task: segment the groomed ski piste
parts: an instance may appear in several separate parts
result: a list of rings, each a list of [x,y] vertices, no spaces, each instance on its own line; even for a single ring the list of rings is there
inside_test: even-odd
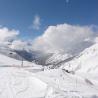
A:
[[[55,69],[47,69],[43,71],[43,69],[40,64],[39,66],[33,63],[27,62],[29,61],[24,61],[24,67],[19,67],[21,65],[21,61],[16,60],[12,58],[0,54],[0,90],[0,98],[98,98],[98,81],[97,64],[98,53],[97,48],[98,44],[95,45],[90,47],[82,52],[82,55],[80,55],[71,61],[68,62],[60,66],[62,67]],[[67,72],[66,69],[69,64],[71,65],[73,70],[77,69],[76,72]],[[79,66],[80,62],[77,61],[81,61],[81,67]],[[29,65],[31,67],[25,67],[25,66]],[[94,61],[94,65],[93,65],[93,59]],[[16,68],[16,65],[20,65],[18,66]],[[37,71],[33,71],[36,69],[37,69]],[[8,65],[9,66],[4,66],[4,65]],[[91,62],[92,62],[92,63],[88,63]],[[95,67],[95,72],[94,70]],[[95,57],[95,61],[94,59]],[[83,71],[84,69],[84,73]],[[94,53],[91,53],[92,52]],[[85,64],[87,65],[84,65]],[[89,65],[90,64],[92,65]]]
[[[8,68],[9,67],[5,68],[1,68],[0,71],[0,98],[41,98],[45,95],[45,91],[47,86],[47,84],[43,82],[39,79],[33,76],[33,74],[22,69],[14,68],[10,67],[12,68]]]
[[[8,68],[0,68],[0,98],[98,98],[98,84],[97,79],[92,77],[92,79],[91,79],[84,77],[80,77],[80,76],[67,73],[63,70],[61,69],[57,69],[45,71],[44,72],[32,73],[20,68],[10,68],[6,67]]]

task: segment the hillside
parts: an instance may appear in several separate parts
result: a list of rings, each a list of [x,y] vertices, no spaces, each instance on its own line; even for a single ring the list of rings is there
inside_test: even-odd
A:
[[[90,47],[86,49],[76,57],[72,60],[62,65],[62,67],[65,67],[63,68],[76,71],[83,72],[89,73],[87,72],[92,73],[97,73],[98,71],[98,44],[97,43],[95,44]]]

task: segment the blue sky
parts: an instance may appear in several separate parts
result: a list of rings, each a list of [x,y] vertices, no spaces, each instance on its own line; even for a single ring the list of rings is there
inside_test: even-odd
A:
[[[33,39],[42,34],[46,29],[49,25],[54,25],[66,23],[76,25],[90,25],[95,24],[93,25],[98,25],[98,0],[0,0],[0,25],[7,27],[11,29],[15,29],[20,31],[20,37],[23,39]],[[38,29],[32,27],[33,23],[36,18],[36,16],[39,18],[38,21],[40,24]]]

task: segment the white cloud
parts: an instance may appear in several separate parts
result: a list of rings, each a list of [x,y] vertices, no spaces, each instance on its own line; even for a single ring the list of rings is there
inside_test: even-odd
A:
[[[22,40],[18,38],[19,33],[20,35],[19,31],[13,29],[11,30],[6,27],[2,27],[1,25],[0,30],[0,47],[8,47],[12,49],[21,50],[23,50],[24,47],[25,50],[29,50],[32,49],[32,43],[31,45],[32,41],[31,40],[29,41],[30,40],[22,41]]]
[[[27,51],[31,49],[32,49],[32,45],[31,42],[27,41],[18,40],[14,40],[10,46],[8,46],[12,49],[19,50],[27,50]]]
[[[60,25],[53,26],[49,26],[42,36],[39,37],[35,39],[35,40],[33,44],[33,48],[36,49],[44,51],[48,52],[47,51],[51,52],[52,50],[52,52],[56,50],[62,50],[62,49],[66,52],[72,53],[70,52],[75,51],[79,51],[84,48],[91,44],[93,42],[90,42],[91,38],[92,40],[94,36],[94,32],[95,33],[92,26],[80,26],[76,25],[62,24],[58,24]],[[80,46],[83,45],[85,46]]]
[[[49,26],[43,34],[44,35],[40,36],[33,41],[33,49],[38,50],[42,50],[44,52],[55,52],[57,50],[61,50],[65,52],[71,53],[75,52],[79,52],[90,45],[94,42],[98,42],[98,27],[96,26],[82,26],[76,25],[62,24],[58,24],[60,25],[53,26]],[[19,31],[15,30],[11,30],[5,27],[0,27],[0,46],[3,45],[8,45],[10,42],[10,48],[14,49],[23,50],[24,47],[27,50],[32,49],[31,45],[32,41],[23,41],[17,37],[19,35]]]
[[[16,38],[19,33],[19,31],[17,31],[13,29],[14,30],[10,30],[6,27],[2,27],[1,25],[0,30],[0,44],[8,43],[13,40],[16,39]]]
[[[38,30],[40,29],[40,24],[41,26],[40,20],[40,16],[36,15],[34,16],[33,25],[33,29]]]

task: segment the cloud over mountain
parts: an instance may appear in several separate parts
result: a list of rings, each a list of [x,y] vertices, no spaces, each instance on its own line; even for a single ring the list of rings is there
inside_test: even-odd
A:
[[[20,37],[19,39],[18,36],[20,33],[18,30],[10,29],[6,27],[2,27],[1,25],[0,30],[0,47],[10,47],[11,49],[20,50],[27,49],[25,50],[32,49],[32,40],[27,40],[23,41]]]
[[[0,44],[5,44],[9,43],[14,40],[15,40],[18,35],[19,35],[19,31],[13,29],[11,30],[6,27],[2,27],[1,25],[0,30]]]
[[[16,49],[20,50],[24,48],[27,49],[32,49],[32,43],[33,45],[33,49],[42,51],[47,52],[53,52],[60,50],[61,50],[67,53],[76,53],[74,52],[78,53],[80,52],[91,45],[95,42],[98,42],[98,27],[96,26],[81,26],[77,25],[63,24],[59,24],[55,26],[49,26],[41,36],[37,37],[34,41],[32,40],[29,41],[27,40],[24,41],[18,38],[18,35],[21,33],[18,31],[13,29],[11,30],[6,27],[2,27],[1,25],[0,30],[0,45],[6,45],[10,44],[10,48]]]
[[[25,50],[32,49],[32,42],[28,41],[23,41],[19,39],[16,40],[15,40],[11,43],[10,47],[11,49],[20,50]]]
[[[53,26],[49,26],[42,36],[39,36],[39,37],[35,39],[33,46],[33,48],[44,51],[49,51],[49,52],[53,51],[52,52],[56,50],[64,50],[65,52],[69,52],[69,53],[75,50],[77,50],[75,51],[81,50],[81,48],[82,46],[82,50],[84,48],[87,46],[88,46],[93,43],[93,38],[95,38],[95,35],[98,34],[98,31],[96,30],[94,30],[94,26],[81,26],[77,25],[63,24],[58,24],[60,25]],[[80,45],[85,45],[83,46]]]

